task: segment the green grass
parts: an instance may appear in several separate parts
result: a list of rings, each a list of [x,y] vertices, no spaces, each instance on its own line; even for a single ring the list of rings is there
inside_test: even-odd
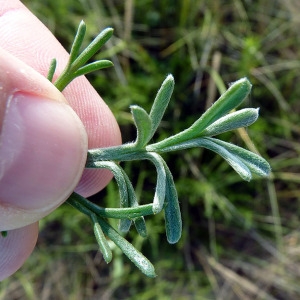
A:
[[[251,183],[243,182],[220,157],[200,149],[172,154],[165,157],[174,175],[182,209],[184,230],[183,237],[177,245],[168,245],[163,232],[163,217],[147,218],[150,239],[144,240],[131,233],[129,239],[154,262],[158,275],[156,279],[145,278],[115,248],[113,262],[107,266],[98,252],[88,221],[69,206],[62,206],[41,222],[41,231],[37,248],[21,270],[0,284],[0,299],[241,299],[299,299],[300,236],[298,232],[300,209],[300,158],[300,131],[299,120],[300,106],[299,61],[300,55],[299,20],[300,6],[296,0],[270,1],[204,1],[199,0],[181,1],[74,1],[47,1],[29,0],[24,1],[53,32],[68,50],[80,19],[84,19],[88,27],[87,33],[90,39],[105,26],[115,27],[115,37],[104,55],[113,60],[115,67],[89,78],[113,111],[121,127],[124,141],[134,140],[134,129],[129,118],[129,104],[138,104],[148,109],[155,94],[166,74],[173,73],[176,83],[174,93],[156,140],[186,128],[216,99],[220,91],[232,81],[247,76],[253,84],[249,106],[260,107],[260,119],[247,130],[224,135],[224,139],[243,146],[254,147],[271,163],[273,174],[269,180],[254,179]],[[128,171],[145,203],[151,199],[155,182],[154,171],[148,164],[128,164]],[[113,182],[107,189],[95,197],[110,206],[117,204],[118,193]]]

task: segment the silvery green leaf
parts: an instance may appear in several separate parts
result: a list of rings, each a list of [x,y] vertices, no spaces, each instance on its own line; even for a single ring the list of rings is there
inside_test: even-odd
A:
[[[148,142],[151,138],[152,123],[150,118],[146,111],[142,108],[136,105],[133,105],[129,108],[131,108],[131,112],[137,129],[137,138],[135,142],[135,147],[140,148],[144,147]]]
[[[178,201],[178,197],[174,181],[173,182],[173,177],[169,169],[165,163],[167,181],[166,188],[166,204],[164,209],[166,228],[167,241],[171,244],[177,243],[181,236],[182,230],[182,221],[179,203]]]
[[[112,172],[117,183],[119,189],[120,199],[120,206],[123,207],[128,207],[129,203],[128,201],[127,182],[125,181],[124,174],[122,169],[117,163],[110,161],[99,161],[94,164],[99,168],[103,168],[108,169]]]
[[[152,138],[158,127],[161,121],[170,99],[174,88],[174,79],[172,75],[168,75],[162,84],[156,96],[149,115],[152,123],[151,138]]]
[[[251,173],[249,169],[241,159],[237,156],[228,151],[226,148],[216,143],[214,138],[198,138],[188,141],[184,142],[180,144],[164,148],[161,152],[166,152],[182,150],[190,148],[199,147],[203,147],[208,149],[218,154],[224,158],[233,168],[244,180],[251,181]]]
[[[128,195],[129,200],[129,204],[128,207],[135,207],[139,205],[136,196],[135,191],[128,176],[124,170],[122,168],[121,170],[123,174],[123,177],[126,183]]]
[[[232,83],[227,91],[221,95],[219,99],[205,112],[204,111],[203,115],[190,127],[199,133],[198,134],[202,132],[205,128],[217,120],[225,115],[233,109],[240,105],[247,97],[251,90],[251,84],[247,78],[244,78]]]
[[[232,113],[226,115],[216,121],[207,127],[201,134],[201,136],[213,136],[242,127],[246,127],[251,125],[252,124],[256,121],[258,117],[258,113],[259,109],[249,108],[245,108]]]
[[[168,147],[199,137],[205,128],[206,128],[217,120],[225,115],[233,109],[241,104],[251,91],[251,84],[247,78],[242,78],[232,84],[226,92],[222,94],[218,100],[205,112],[203,113],[201,117],[188,128],[185,130],[177,134],[163,140],[157,143],[147,146],[147,151],[161,151],[163,148]]]
[[[237,156],[232,153],[222,146],[216,143],[214,138],[208,138],[203,141],[202,140],[203,147],[204,147],[212,151],[213,151],[223,157],[227,162],[244,180],[249,181],[250,181],[252,177],[251,173],[249,169],[243,161]]]
[[[119,231],[123,233],[123,234],[128,233],[132,224],[132,221],[129,219],[120,219],[119,222],[118,227]]]
[[[130,180],[124,170],[122,168],[123,176],[123,177],[127,185],[127,188],[129,200],[129,207],[137,207],[139,206],[135,192]],[[143,237],[144,237],[147,235],[146,224],[143,216],[141,216],[139,217],[133,218],[134,224],[138,233]],[[125,225],[126,225],[125,221],[120,220],[120,225],[123,225],[125,230]],[[128,229],[128,231],[130,227],[129,225]]]
[[[112,252],[105,237],[101,227],[99,223],[95,214],[91,214],[91,217],[93,222],[93,226],[94,232],[97,242],[99,246],[100,252],[101,252],[106,263],[109,263],[112,259]]]
[[[166,189],[166,173],[165,168],[164,161],[161,156],[156,153],[149,152],[145,154],[145,158],[148,159],[155,165],[157,173],[157,180],[154,198],[153,203],[153,213],[155,214],[159,213],[162,209],[164,204]]]
[[[100,161],[95,163],[95,165],[99,168],[104,168],[108,169],[112,172],[117,183],[119,189],[120,199],[120,208],[129,207],[128,183],[127,182],[124,177],[124,173],[121,167],[117,164],[113,162],[107,161]],[[127,219],[120,219],[119,224],[119,230],[124,233],[128,232],[130,228],[131,224],[131,220]]]
[[[149,277],[156,277],[155,271],[154,267],[148,259],[141,253],[130,243],[125,239],[113,228],[105,221],[101,218],[98,218],[98,220],[104,233],[114,242],[131,261],[146,275]]]
[[[240,159],[252,172],[260,176],[264,177],[269,176],[270,172],[271,172],[271,168],[269,164],[265,159],[258,155],[248,150],[242,148],[233,144],[222,141],[217,139],[213,139],[215,143],[216,143],[223,147]]]
[[[147,237],[147,230],[145,222],[144,217],[139,217],[134,219],[134,223],[138,233],[140,233],[138,234],[144,238]]]

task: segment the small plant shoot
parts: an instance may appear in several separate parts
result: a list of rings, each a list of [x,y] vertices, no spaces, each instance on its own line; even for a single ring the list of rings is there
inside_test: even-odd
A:
[[[130,106],[132,116],[136,130],[136,138],[134,142],[112,147],[88,150],[86,168],[100,168],[109,169],[113,174],[119,189],[120,201],[120,208],[101,207],[78,194],[72,193],[66,202],[86,215],[91,220],[96,240],[107,264],[113,259],[112,254],[107,238],[117,245],[128,258],[146,275],[150,277],[156,277],[155,270],[151,262],[122,236],[134,226],[138,234],[144,237],[148,236],[144,217],[164,213],[166,237],[170,244],[176,243],[180,239],[182,231],[182,221],[177,193],[172,174],[162,156],[166,152],[182,150],[195,147],[203,147],[212,151],[224,158],[233,169],[246,181],[250,181],[253,174],[264,177],[268,176],[271,170],[268,162],[258,155],[240,147],[216,138],[221,133],[243,127],[249,126],[258,119],[259,109],[247,108],[233,111],[246,99],[251,90],[251,84],[247,78],[243,78],[231,84],[227,91],[201,116],[188,128],[181,132],[155,143],[150,143],[163,117],[165,111],[171,98],[174,87],[174,79],[172,75],[168,75],[160,87],[154,100],[150,112],[145,111],[142,107],[135,105]],[[80,53],[86,30],[86,24],[81,21],[72,46],[68,63],[63,71],[53,84],[61,91],[75,78],[113,65],[109,60],[100,60],[90,63],[92,57],[111,37],[114,29],[106,28]],[[155,167],[157,174],[157,181],[152,203],[140,205],[130,179],[118,162],[134,160],[149,160]],[[51,63],[48,75],[48,79],[52,82],[56,66],[55,58]],[[111,218],[120,220],[118,230],[114,229],[107,220]],[[5,232],[1,232],[4,237]]]

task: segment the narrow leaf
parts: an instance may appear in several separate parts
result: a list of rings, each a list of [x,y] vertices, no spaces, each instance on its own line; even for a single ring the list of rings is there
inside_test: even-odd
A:
[[[53,60],[52,58],[49,69],[47,76],[47,79],[51,82],[52,82],[56,68],[57,64],[57,60],[54,58]]]
[[[72,64],[72,69],[76,71],[77,70],[85,64],[95,53],[99,51],[99,50],[111,37],[113,33],[113,29],[111,28],[106,28],[88,45],[76,59]]]
[[[119,165],[113,162],[107,161],[100,161],[95,163],[95,166],[99,168],[105,168],[110,170],[113,174],[116,181],[118,185],[120,197],[120,207],[122,208],[131,206],[129,204],[129,197],[128,193],[127,182],[124,178],[124,173]],[[128,232],[131,226],[131,220],[127,219],[120,219],[119,224],[119,230],[124,233]]]
[[[86,31],[86,25],[84,21],[81,21],[78,27],[78,29],[75,37],[71,48],[69,60],[68,65],[71,65],[77,57],[78,55],[83,42]]]
[[[171,244],[177,243],[181,236],[182,230],[182,221],[179,203],[178,201],[178,197],[174,181],[173,182],[173,177],[167,165],[165,163],[167,181],[166,188],[166,204],[164,209],[166,228],[167,241]]]
[[[147,236],[147,230],[145,222],[144,217],[139,217],[134,219],[134,223],[138,233],[140,233],[138,234],[144,238],[148,237]]]
[[[153,266],[149,260],[142,254],[131,244],[125,239],[113,228],[101,217],[97,216],[98,209],[101,209],[83,197],[73,192],[67,202],[77,209],[93,219],[95,217],[105,235],[114,242],[131,261],[146,275],[150,277],[156,277],[155,270]],[[104,212],[107,209],[103,208]],[[122,210],[121,208],[117,210]]]
[[[215,143],[215,139],[211,138],[204,141],[203,142],[203,147],[204,147],[212,151],[213,151],[223,157],[231,166],[244,180],[249,181],[250,181],[252,177],[251,173],[249,169],[239,158],[239,157],[226,150],[224,147]]]
[[[131,108],[131,112],[137,129],[137,138],[135,142],[135,147],[140,148],[144,147],[149,141],[151,138],[151,133],[152,125],[150,117],[144,109],[136,105],[133,105],[129,108]]]
[[[147,146],[147,151],[161,151],[163,148],[168,147],[199,137],[204,129],[236,107],[241,104],[251,91],[251,84],[247,78],[242,78],[232,84],[228,90],[223,94],[221,96],[207,111],[203,113],[201,117],[188,128],[187,129],[160,142]]]
[[[75,72],[72,74],[74,74],[74,78],[79,76],[83,75],[100,70],[101,69],[108,68],[113,66],[113,64],[111,61],[107,60],[100,60],[86,65],[80,68]]]
[[[270,172],[271,172],[271,168],[269,164],[265,159],[258,155],[248,150],[242,148],[233,144],[229,143],[216,139],[214,139],[214,142],[225,148],[240,159],[244,164],[248,166],[248,167],[253,173],[264,177],[269,176]]]
[[[130,243],[125,239],[105,221],[101,218],[97,218],[101,226],[104,233],[114,242],[131,261],[146,275],[149,277],[156,277],[155,271],[154,267],[148,259],[141,253]]]
[[[103,168],[108,169],[112,172],[117,183],[119,188],[120,200],[120,206],[123,207],[128,207],[129,205],[128,194],[127,187],[127,183],[124,177],[124,173],[122,168],[117,164],[115,162],[107,161],[100,161],[95,163],[96,168]]]
[[[107,263],[111,262],[112,258],[112,252],[105,237],[100,225],[97,219],[95,214],[91,214],[91,218],[92,218],[94,232],[97,242],[99,246],[100,252],[101,252],[106,263]]]
[[[221,95],[219,99],[190,127],[195,131],[195,136],[200,133],[208,126],[241,104],[247,97],[251,90],[251,84],[247,78],[243,78],[239,80],[231,84],[231,85],[227,91]]]
[[[197,138],[180,144],[164,148],[162,152],[176,151],[190,148],[199,147],[203,147],[208,149],[218,154],[224,158],[233,168],[244,180],[251,181],[251,173],[249,169],[243,161],[237,156],[228,151],[226,148],[218,144],[217,144],[216,140],[219,141],[219,140],[213,138]]]
[[[120,219],[119,222],[118,227],[120,232],[124,233],[124,234],[128,232],[129,232],[130,228],[132,224],[132,221],[129,219]]]
[[[156,96],[149,115],[152,122],[151,138],[153,136],[157,129],[160,123],[170,100],[174,87],[174,79],[172,75],[168,75],[162,84]]]
[[[221,118],[216,121],[206,128],[201,134],[201,136],[213,136],[242,127],[246,127],[251,125],[252,124],[257,120],[258,116],[258,109],[248,108],[244,109],[242,109],[238,111],[228,114]]]
[[[129,207],[137,207],[139,206],[135,192],[130,180],[124,170],[123,171],[123,176],[127,184],[127,187],[129,199]],[[134,224],[138,233],[143,237],[147,236],[147,232],[145,220],[143,216],[138,216],[140,217],[133,218]],[[120,225],[122,221],[123,220],[120,220]]]
[[[161,156],[156,153],[155,153],[150,152],[145,154],[145,158],[148,159],[155,165],[157,173],[157,180],[155,193],[153,203],[153,213],[155,214],[159,213],[162,209],[164,204],[166,189],[166,173],[165,168],[164,161]]]

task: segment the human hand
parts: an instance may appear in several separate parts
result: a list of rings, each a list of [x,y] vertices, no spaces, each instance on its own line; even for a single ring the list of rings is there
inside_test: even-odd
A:
[[[9,230],[6,238],[0,237],[0,281],[12,274],[23,264],[34,248],[38,232],[38,220],[51,212],[65,200],[73,190],[87,197],[102,189],[111,180],[111,175],[108,171],[98,170],[83,170],[88,149],[120,144],[121,140],[118,126],[109,109],[84,77],[78,78],[65,89],[63,95],[45,78],[52,58],[57,58],[61,63],[57,68],[57,74],[61,73],[62,68],[67,61],[68,54],[43,24],[25,8],[21,1],[9,0],[1,2],[0,13],[0,186],[0,230]]]

